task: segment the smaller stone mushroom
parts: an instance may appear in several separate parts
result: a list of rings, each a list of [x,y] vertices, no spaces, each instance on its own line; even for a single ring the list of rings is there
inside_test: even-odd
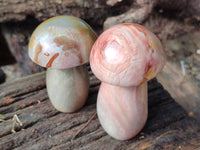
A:
[[[157,73],[161,71],[165,63],[165,52],[159,39],[150,31],[142,26],[138,25],[139,24],[124,23],[112,27],[102,33],[95,42],[92,49],[90,57],[90,64],[93,72],[102,82],[99,91],[97,101],[97,113],[100,123],[108,134],[113,137],[120,140],[126,140],[135,136],[143,127],[146,121],[148,112],[147,89],[147,81],[155,77]]]
[[[54,107],[58,110],[62,112],[73,112],[79,109],[84,105],[88,95],[89,89],[89,78],[87,69],[85,65],[89,60],[90,52],[93,44],[96,39],[96,34],[88,24],[79,18],[71,16],[58,16],[49,19],[40,24],[34,31],[31,37],[29,44],[28,53],[30,57],[35,63],[47,68],[46,80],[47,90],[50,100]]]

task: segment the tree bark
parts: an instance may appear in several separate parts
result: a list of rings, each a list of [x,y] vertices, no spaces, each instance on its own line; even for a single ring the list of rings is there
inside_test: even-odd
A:
[[[41,67],[33,62],[32,61],[29,57],[28,54],[28,44],[31,34],[36,26],[37,25],[31,24],[33,25],[27,24],[24,25],[21,23],[15,26],[13,24],[1,25],[2,31],[2,33],[8,45],[10,51],[12,55],[15,59],[18,64],[19,70],[23,76],[28,75],[33,73],[38,72],[45,70],[45,68]]]
[[[4,73],[2,69],[0,67],[0,84],[4,82],[5,82],[5,78],[6,78]]]
[[[74,113],[69,114],[65,113],[61,113],[54,109],[48,98],[45,83],[45,72],[35,74],[12,81],[6,83],[0,86],[1,91],[0,96],[0,148],[5,150],[10,149],[53,149],[57,150],[62,149],[89,149],[93,150],[98,149],[134,149],[138,150],[151,149],[157,150],[164,149],[178,149],[181,147],[185,147],[191,149],[200,147],[199,143],[200,137],[200,133],[198,132],[200,129],[199,124],[192,118],[187,116],[187,114],[170,96],[155,79],[149,82],[149,111],[148,120],[144,128],[137,136],[130,140],[126,141],[121,141],[115,140],[105,133],[100,124],[96,116],[85,129],[72,140],[71,140],[75,134],[92,116],[96,111],[96,105],[97,91],[99,87],[100,81],[95,78],[88,66],[90,77],[90,93],[86,105],[80,110]],[[12,118],[17,115],[22,124],[16,123],[13,128],[13,124],[14,120]],[[11,132],[12,128],[16,133]]]
[[[40,21],[46,20],[48,18],[59,15],[71,15],[75,16],[80,17],[86,20],[91,20],[91,22],[98,24],[102,24],[106,16],[110,14],[111,10],[110,11],[109,5],[107,5],[105,1],[97,0],[94,2],[89,1],[91,0],[49,0],[51,1],[43,0],[14,0],[16,1],[10,0],[4,0],[0,2],[0,22],[16,21],[20,21],[24,20],[28,17],[33,17]],[[123,7],[123,9],[125,4],[126,6],[126,1]]]
[[[198,0],[175,0],[177,1],[171,0],[138,0],[134,1],[128,0],[96,0],[94,3],[89,0],[49,0],[51,1],[43,0],[34,0],[36,1],[30,0],[0,0],[0,22],[16,21],[20,21],[24,20],[28,17],[33,17],[41,21],[54,16],[61,15],[66,15],[66,14],[75,16],[80,17],[86,20],[90,20],[91,25],[102,25],[105,19],[109,16],[116,16],[121,14],[129,10],[134,8],[135,11],[137,11],[137,8],[142,9],[144,7],[151,7],[151,4],[155,8],[157,7],[164,10],[175,11],[178,17],[183,16],[189,19],[194,18],[192,19],[200,20],[200,6]],[[146,12],[142,12],[141,16],[144,16]]]
[[[190,115],[194,117],[200,121],[200,88],[196,85],[197,81],[196,81],[189,75],[183,75],[181,68],[177,64],[170,62],[172,61],[167,61],[167,62],[162,72],[157,77],[159,82],[161,82],[164,87],[171,95],[176,101],[178,103],[187,110]]]

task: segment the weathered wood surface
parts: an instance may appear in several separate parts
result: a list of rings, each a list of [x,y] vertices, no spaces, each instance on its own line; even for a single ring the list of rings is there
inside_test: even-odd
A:
[[[181,105],[187,110],[189,114],[200,120],[200,88],[197,83],[189,74],[185,76],[183,75],[180,64],[177,64],[170,61],[167,61],[167,62],[162,72],[157,76],[158,80],[171,95],[174,99],[175,101]]]
[[[72,114],[61,113],[54,109],[50,103],[47,95],[45,83],[45,72],[39,73],[8,82],[0,86],[0,143],[0,150],[15,149],[30,149],[40,150],[43,149],[53,149],[57,150],[62,149],[89,149],[93,150],[98,149],[107,149],[111,150],[130,149],[142,150],[149,149],[157,150],[164,149],[181,149],[186,150],[200,147],[200,126],[193,118],[189,117],[185,111],[177,104],[155,79],[149,82],[149,111],[148,120],[143,130],[133,139],[126,141],[118,141],[113,139],[105,133],[100,125],[97,117],[73,140],[71,140],[73,136],[90,118],[96,111],[96,98],[100,82],[94,77],[90,70],[90,93],[86,105],[80,110]],[[12,119],[15,114],[17,115],[23,126],[16,124],[14,130],[15,128],[16,133],[12,133],[13,120]]]
[[[2,34],[1,25],[0,26],[0,66],[10,64],[15,62],[14,58],[9,51],[6,41],[6,40]]]
[[[199,0],[175,0],[177,1],[171,0],[134,0],[136,1],[128,0],[96,0],[92,2],[89,0],[51,0],[47,1],[43,0],[0,0],[0,22],[14,21],[18,21],[25,20],[28,16],[34,17],[41,21],[54,16],[66,14],[69,14],[83,18],[87,20],[91,20],[92,24],[102,25],[105,19],[109,16],[114,16],[119,15],[134,8],[137,12],[138,8],[145,8],[142,10],[147,10],[147,12],[143,11],[141,12],[141,16],[147,16],[153,11],[148,11],[147,6],[152,7],[156,7],[165,10],[174,11],[177,17],[183,16],[189,19],[195,18],[200,21]],[[138,15],[135,16],[131,10],[130,14],[134,18],[138,16]],[[140,22],[146,18],[147,17],[141,17],[139,20]],[[119,21],[121,20],[116,19]]]
[[[46,19],[52,17],[60,15],[72,15],[83,18],[97,24],[97,25],[102,24],[104,19],[108,15],[112,12],[116,11],[118,9],[113,8],[112,11],[109,6],[104,2],[106,1],[97,0],[94,2],[89,1],[91,0],[52,0],[48,1],[40,0],[1,0],[0,3],[0,22],[15,21],[20,21],[24,20],[28,17],[33,17],[41,21]],[[118,6],[119,8],[123,7],[123,9],[120,9],[122,12],[125,7],[130,6],[130,1],[125,1],[122,6]]]
[[[14,24],[16,25],[10,24],[2,25],[0,26],[2,30],[2,34],[4,37],[11,53],[12,55],[15,59],[18,64],[19,71],[21,72],[23,76],[28,75],[33,73],[38,72],[45,70],[45,68],[41,67],[33,62],[32,61],[29,57],[28,54],[28,43],[31,35],[38,22],[36,23],[34,22],[30,23],[20,22],[22,23]]]
[[[0,69],[0,84],[4,82],[5,80],[5,75],[1,68]]]

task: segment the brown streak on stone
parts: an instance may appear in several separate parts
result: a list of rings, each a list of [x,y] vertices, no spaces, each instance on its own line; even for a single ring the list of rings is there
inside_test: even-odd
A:
[[[53,62],[59,55],[59,53],[57,53],[53,55],[47,64],[46,67],[51,67]]]
[[[42,52],[42,48],[41,44],[38,44],[35,51],[35,56],[34,60],[36,64],[39,64],[38,59],[39,54]]]
[[[74,41],[64,36],[62,36],[54,38],[54,41],[58,47],[63,46],[62,50],[64,51],[67,50],[72,49],[76,49],[78,52],[79,48],[79,45]]]
[[[49,56],[49,53],[47,52],[44,53],[45,56]]]

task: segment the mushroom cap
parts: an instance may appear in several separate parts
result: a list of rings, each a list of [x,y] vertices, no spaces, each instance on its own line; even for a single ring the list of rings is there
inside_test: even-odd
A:
[[[137,86],[155,77],[157,73],[161,71],[164,66],[165,62],[165,53],[161,43],[159,39],[150,31],[141,25],[129,23],[123,23],[125,24],[120,24],[112,27],[103,32],[98,38],[94,44],[90,56],[90,60],[91,68],[93,72],[96,76],[98,78],[104,82],[115,85],[126,86]]]
[[[76,17],[70,16],[58,16],[49,19],[40,24],[34,31],[32,35],[29,43],[28,52],[30,58],[37,64],[44,67],[51,67],[57,69],[63,69],[75,67],[83,64],[88,62],[91,49],[93,44],[96,39],[96,34],[88,24],[81,19]]]

